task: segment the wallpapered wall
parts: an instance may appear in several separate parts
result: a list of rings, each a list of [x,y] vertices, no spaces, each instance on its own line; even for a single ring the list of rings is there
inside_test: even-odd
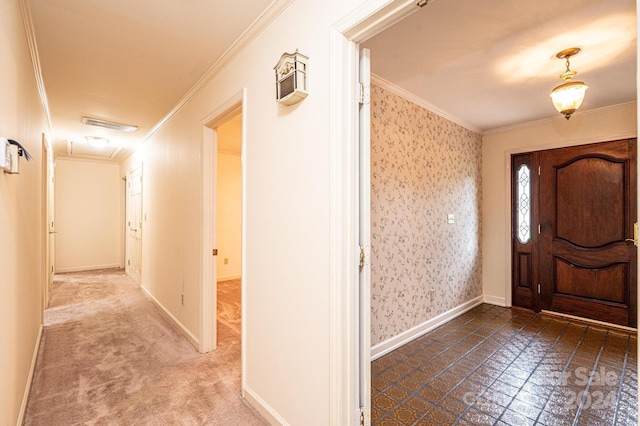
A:
[[[372,278],[371,299],[372,347],[482,294],[481,269],[481,136],[453,123],[378,86],[371,85],[371,197],[372,251],[371,264]],[[447,214],[454,214],[455,224],[447,224]],[[432,287],[435,291],[435,301],[430,301],[429,292]]]

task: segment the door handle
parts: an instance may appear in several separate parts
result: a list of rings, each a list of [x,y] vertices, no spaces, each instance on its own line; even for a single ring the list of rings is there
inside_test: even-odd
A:
[[[634,238],[632,239],[625,239],[626,242],[633,242],[634,244],[634,246],[638,247],[638,222],[635,222],[634,225]]]
[[[56,231],[49,231],[49,234],[55,234],[58,232]]]

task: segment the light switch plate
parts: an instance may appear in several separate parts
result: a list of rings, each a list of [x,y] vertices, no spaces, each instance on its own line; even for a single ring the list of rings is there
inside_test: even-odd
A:
[[[448,214],[447,217],[447,223],[449,224],[453,224],[455,223],[454,214]]]

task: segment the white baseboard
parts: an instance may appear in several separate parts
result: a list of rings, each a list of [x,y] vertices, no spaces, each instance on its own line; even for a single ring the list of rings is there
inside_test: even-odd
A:
[[[238,275],[220,276],[219,275],[216,279],[217,282],[225,281],[230,280],[234,280],[241,279],[241,274],[236,274]]]
[[[505,307],[509,306],[506,301],[507,300],[503,297],[498,297],[484,294],[483,297],[484,303]]]
[[[479,296],[452,309],[407,330],[390,339],[375,345],[371,349],[371,359],[374,360],[421,336],[452,319],[457,317],[477,306],[483,303],[483,296]]]
[[[18,419],[17,426],[21,426],[23,424],[32,383],[33,379],[41,341],[43,332],[43,324],[40,324],[40,326],[33,354],[29,373],[23,396],[22,404],[20,410]]]
[[[94,270],[106,269],[123,268],[122,264],[117,263],[115,264],[93,265],[80,266],[61,268],[56,268],[55,271],[57,273],[78,272]]]
[[[143,292],[159,309],[161,313],[182,335],[198,350],[200,346],[199,343],[199,339],[190,332],[180,321],[157,300],[144,286],[139,286]]]
[[[275,426],[288,426],[289,424],[281,417],[263,400],[258,396],[250,388],[246,387],[243,390],[243,396],[247,401],[270,425]]]

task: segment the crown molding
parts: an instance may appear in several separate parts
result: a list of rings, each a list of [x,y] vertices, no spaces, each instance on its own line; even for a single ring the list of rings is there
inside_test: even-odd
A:
[[[479,135],[483,135],[484,131],[463,121],[444,110],[432,104],[420,97],[408,91],[373,73],[371,73],[371,82],[376,85],[401,97],[408,101],[421,107],[443,118]]]
[[[566,122],[566,120],[561,114],[553,117],[522,123],[506,126],[485,131],[483,135],[487,135],[535,127],[556,122]],[[637,106],[637,101],[630,101],[624,103],[586,110],[580,112],[581,116],[599,115],[600,114],[612,111],[614,112],[618,110],[626,109],[631,106]],[[628,138],[632,136],[624,136]]]
[[[162,119],[152,127],[152,129],[143,137],[143,143],[149,139],[166,124],[187,104],[217,75],[252,41],[295,0],[275,0],[240,36],[221,56],[205,73],[194,85]]]
[[[41,103],[47,120],[48,132],[51,136],[52,126],[50,111],[41,68],[35,33],[29,0],[20,0],[20,7],[31,58],[37,87]],[[46,138],[49,150],[54,150],[48,137]]]

